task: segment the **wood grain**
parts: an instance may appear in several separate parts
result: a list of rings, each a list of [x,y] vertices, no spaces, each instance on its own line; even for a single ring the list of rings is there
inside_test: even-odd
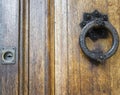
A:
[[[0,0],[0,47],[16,47],[16,53],[17,55],[16,60],[16,64],[14,65],[2,65],[0,62],[0,95],[18,95],[18,50],[19,38],[19,34],[18,36],[19,32],[19,0],[11,0],[13,1],[7,0]]]
[[[41,0],[30,0],[30,16],[29,23],[30,21],[29,32],[29,95],[50,95],[54,94],[54,18],[54,7],[51,5],[55,3],[53,1]],[[50,10],[53,11],[53,12],[49,12]],[[51,83],[52,81],[53,83]],[[49,8],[51,9],[48,9]]]
[[[45,59],[45,49],[46,51],[45,46],[46,48],[45,44],[46,40],[45,41],[46,29],[46,8],[45,4],[46,5],[45,1],[41,0],[30,0],[30,15],[29,13],[30,17],[30,28],[29,33],[30,31],[29,38],[29,49],[30,47],[29,52],[29,95],[40,95],[38,94],[44,95],[45,93],[45,67],[47,66],[45,61],[46,57]]]
[[[81,30],[79,24],[81,20],[82,22],[82,16],[84,12],[92,12],[96,9],[105,14],[109,14],[110,20],[110,21],[115,27],[118,31],[119,34],[119,13],[120,9],[118,5],[119,5],[119,0],[113,1],[107,0],[103,0],[101,3],[101,0],[76,0],[78,1],[73,0],[69,0],[65,1],[61,0],[62,1],[55,0],[55,60],[55,81],[55,91],[56,95],[84,95],[115,95],[119,94],[119,71],[116,67],[120,68],[119,67],[119,61],[117,60],[119,55],[119,49],[118,51],[114,56],[103,63],[95,66],[94,61],[89,60],[85,55],[84,55],[79,46],[79,37]],[[111,45],[111,39],[110,37],[105,40],[99,40],[99,41],[95,43],[93,47],[98,48],[102,48],[103,50],[104,51],[109,49]],[[88,46],[91,47],[90,40],[87,40]],[[117,90],[114,88],[117,87]],[[63,56],[63,52],[65,53]],[[64,10],[61,9],[64,8]],[[64,58],[64,60],[61,59]],[[117,81],[114,80],[117,79]],[[63,38],[66,37],[68,38]]]
[[[68,64],[67,59],[67,0],[55,0],[55,95],[67,95],[68,93],[67,88],[68,90],[68,84],[67,69],[67,62]]]
[[[120,93],[120,68],[119,70],[120,66],[120,58],[119,60],[120,52],[120,47],[119,47],[117,52],[116,53],[112,58],[111,56],[110,65],[110,70],[111,84],[111,95],[116,95]],[[111,22],[117,30],[119,35],[120,38],[120,5],[119,7],[120,3],[120,0],[113,0],[115,1],[108,0],[108,12],[110,19]]]
[[[80,1],[68,0],[68,82],[69,80],[68,86],[69,90],[68,88],[69,94],[67,95],[79,95],[81,94],[81,90],[80,86],[81,86],[80,80],[81,76],[80,71],[80,56],[79,41],[79,32],[80,34],[79,27],[80,29],[79,25],[80,21],[79,13],[78,9],[79,11],[80,7],[78,7],[80,3],[78,2]]]
[[[17,60],[15,65],[0,65],[0,95],[119,95],[120,91],[120,63],[119,65],[120,47],[116,53],[116,54],[103,63],[99,64],[91,60],[85,56],[81,49],[79,45],[79,36],[81,32],[80,23],[83,19],[83,12],[92,12],[96,9],[100,11],[101,13],[108,14],[110,23],[115,27],[120,37],[120,0],[59,0],[11,0],[13,1],[7,0],[0,0],[0,47],[14,46],[17,50]],[[94,42],[88,38],[86,40],[87,45],[91,50],[96,49],[102,49],[104,52],[110,48],[112,41],[110,36],[106,39],[99,39],[98,41]]]
[[[28,70],[29,62],[28,63],[29,59],[28,61],[29,57],[28,59],[29,51],[29,47],[28,49],[29,44],[28,46],[29,40],[28,41],[29,37],[29,0],[20,0],[20,5],[19,9],[20,7],[19,12],[20,10],[19,15],[19,24],[20,22],[19,31],[20,29],[19,36],[20,36],[19,39],[20,40],[19,47],[20,47],[19,50],[19,57],[20,55],[19,60],[19,87],[18,92],[19,90],[19,95],[28,95],[29,85],[29,78],[28,74],[29,74]]]
[[[48,0],[47,4],[48,8],[47,6],[48,14],[47,25],[48,29],[47,27],[46,37],[47,41],[46,39],[47,52],[46,53],[48,57],[49,63],[49,64],[48,68],[49,72],[47,72],[49,76],[49,80],[47,81],[49,81],[48,85],[50,85],[45,87],[48,87],[48,91],[49,90],[47,94],[45,95],[49,94],[47,95],[55,95],[55,27],[54,29],[55,23],[55,16],[54,18],[55,13],[54,0]],[[46,69],[47,71],[47,68]]]
[[[91,62],[90,61],[91,65],[91,69],[92,77],[91,76],[92,82],[91,80],[92,86],[92,91],[93,95],[97,94],[100,95],[109,95],[111,94],[110,81],[110,74],[109,70],[110,72],[109,68],[110,70],[109,66],[110,68],[109,64],[109,60],[105,62],[104,63],[97,66],[96,66]],[[104,0],[102,2],[99,0],[96,1],[96,0],[93,1],[93,6],[92,6],[94,10],[96,9],[105,14],[107,14],[108,6],[107,7],[107,2],[108,1]],[[99,44],[99,47],[103,49],[103,51],[106,47],[108,49],[110,45],[109,45],[111,42],[111,40],[107,38],[107,40],[103,41],[105,40],[101,40]],[[103,45],[100,44],[102,43]]]

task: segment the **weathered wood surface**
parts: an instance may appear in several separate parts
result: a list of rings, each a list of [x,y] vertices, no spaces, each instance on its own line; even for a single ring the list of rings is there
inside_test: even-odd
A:
[[[0,0],[0,28],[1,26],[0,33],[0,46],[16,46],[18,54],[18,58],[16,64],[11,66],[11,65],[0,65],[0,95],[119,95],[120,91],[120,63],[119,65],[120,47],[115,55],[108,59],[105,63],[97,65],[93,64],[95,62],[88,59],[83,53],[79,45],[79,37],[81,30],[79,25],[83,18],[83,12],[92,12],[96,9],[105,14],[109,14],[109,20],[117,30],[120,36],[120,0],[59,0],[11,0],[13,1],[7,0]],[[111,39],[110,37],[106,39],[101,39],[94,43],[90,39],[86,39],[87,44],[90,49],[96,48],[101,49],[104,51],[109,49],[111,45]]]
[[[3,47],[3,48],[6,47],[16,47],[16,51],[18,55],[18,52],[19,46],[18,48],[19,42],[19,1],[17,0],[0,0],[0,48]],[[18,95],[18,85],[19,87],[18,82],[19,84],[18,77],[19,73],[18,71],[18,67],[19,63],[18,60],[18,56],[16,58],[16,64],[14,65],[2,65],[0,62],[0,95]],[[1,57],[0,59],[1,61]]]
[[[55,81],[55,91],[56,95],[118,95],[120,91],[119,85],[120,75],[119,67],[120,69],[119,59],[120,53],[120,47],[117,52],[113,57],[109,59],[103,64],[101,64],[97,66],[93,64],[93,61],[88,60],[81,50],[79,46],[79,37],[81,30],[80,26],[79,25],[80,21],[82,21],[82,16],[84,12],[92,12],[96,9],[105,14],[108,14],[109,16],[110,21],[114,26],[117,30],[120,35],[120,24],[119,20],[120,18],[119,14],[120,10],[119,4],[119,0],[110,1],[112,0],[61,0],[55,0]],[[97,48],[101,48],[105,50],[109,49],[111,44],[111,39],[109,38],[105,40],[101,40],[97,41],[94,45],[88,38],[87,41],[88,45],[91,49],[93,47]]]
[[[30,8],[29,11],[29,69],[29,95],[53,95],[54,93],[54,17],[54,13],[53,9],[52,4],[54,4],[53,0],[30,0],[29,5],[30,3],[29,8]]]

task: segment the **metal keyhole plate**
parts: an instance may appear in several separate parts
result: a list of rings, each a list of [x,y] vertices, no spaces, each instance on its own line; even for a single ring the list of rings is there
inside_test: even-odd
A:
[[[2,50],[2,64],[14,64],[15,62],[15,60],[16,56],[15,58],[16,54],[15,55],[16,51],[15,48],[2,48],[1,52]]]
[[[3,59],[7,61],[9,61],[13,60],[13,52],[9,51],[5,52],[5,54],[3,55]]]

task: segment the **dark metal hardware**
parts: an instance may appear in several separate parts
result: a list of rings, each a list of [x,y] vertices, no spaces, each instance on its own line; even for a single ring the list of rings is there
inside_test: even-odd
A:
[[[14,47],[10,47],[8,48],[2,48],[1,51],[1,58],[2,56],[1,63],[4,64],[15,64],[16,58],[16,49]]]
[[[108,16],[100,13],[96,10],[92,13],[84,13],[83,18],[84,19],[82,23],[80,23],[81,29],[82,27],[82,32],[81,32],[79,41],[82,51],[90,58],[97,61],[101,62],[112,56],[116,52],[119,45],[119,39],[118,34],[116,30],[108,20]],[[111,33],[113,41],[111,49],[110,49],[105,53],[99,52],[95,52],[91,51],[87,48],[85,39],[88,35],[93,41],[96,41],[99,37],[103,37],[103,39],[107,34],[108,36],[108,30]],[[95,35],[90,36],[91,31],[94,34],[98,34],[94,36]],[[100,36],[99,32],[101,32],[102,30],[103,36]],[[105,33],[106,35],[104,35]]]

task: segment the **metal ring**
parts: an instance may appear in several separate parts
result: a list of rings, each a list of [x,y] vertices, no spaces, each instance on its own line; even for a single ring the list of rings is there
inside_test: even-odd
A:
[[[98,55],[94,52],[90,51],[87,47],[85,39],[86,37],[87,32],[88,34],[89,29],[90,29],[97,26],[98,28],[98,23],[97,25],[95,21],[92,21],[89,23],[84,27],[83,27],[80,37],[79,42],[82,50],[86,55],[92,59],[96,60],[101,62],[101,61],[105,60],[110,57],[116,52],[119,45],[119,39],[118,34],[116,30],[108,21],[104,21],[104,26],[103,27],[107,29],[108,29],[112,36],[113,41],[111,49],[110,49],[106,52],[103,54],[98,54]],[[100,25],[99,27],[101,27]]]

